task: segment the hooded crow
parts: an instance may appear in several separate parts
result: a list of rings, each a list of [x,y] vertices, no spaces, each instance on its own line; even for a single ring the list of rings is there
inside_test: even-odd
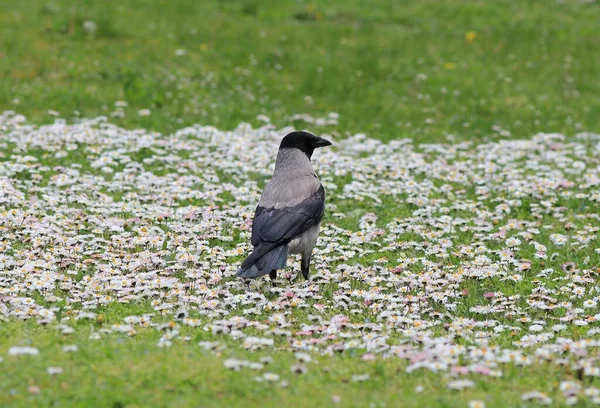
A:
[[[330,146],[332,142],[304,131],[294,131],[285,136],[280,145],[272,178],[266,185],[254,215],[251,240],[254,250],[246,259],[237,272],[237,276],[245,279],[260,277],[268,273],[272,280],[276,278],[276,271],[285,267],[288,254],[302,253],[301,270],[304,278],[308,280],[312,252],[317,240],[325,205],[325,194],[324,189],[312,166],[311,157],[316,148]]]

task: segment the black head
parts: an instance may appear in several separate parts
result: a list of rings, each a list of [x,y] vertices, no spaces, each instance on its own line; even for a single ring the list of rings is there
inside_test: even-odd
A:
[[[323,147],[332,145],[332,143],[324,138],[318,137],[306,131],[295,131],[286,135],[283,139],[280,145],[280,148],[295,148],[300,150],[305,153],[310,160],[315,148]]]

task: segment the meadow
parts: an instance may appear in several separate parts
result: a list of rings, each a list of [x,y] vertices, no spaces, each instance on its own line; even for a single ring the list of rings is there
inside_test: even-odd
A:
[[[46,2],[28,0],[0,4],[0,212],[0,406],[294,406],[421,407],[594,406],[600,404],[600,330],[599,293],[600,165],[598,2],[593,1],[351,2],[165,1]],[[326,214],[309,282],[298,276],[299,264],[294,258],[273,288],[266,278],[244,284],[234,274],[249,249],[249,232],[254,208],[272,171],[279,139],[294,127],[330,137],[335,146],[316,152],[313,162],[327,192]]]

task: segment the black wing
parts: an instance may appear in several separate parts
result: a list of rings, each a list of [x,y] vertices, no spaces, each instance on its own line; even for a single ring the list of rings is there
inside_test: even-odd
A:
[[[255,246],[265,243],[286,243],[308,229],[321,221],[323,217],[325,204],[325,193],[322,184],[319,189],[312,195],[294,207],[286,207],[278,209],[258,206],[256,210],[253,222],[251,243]]]

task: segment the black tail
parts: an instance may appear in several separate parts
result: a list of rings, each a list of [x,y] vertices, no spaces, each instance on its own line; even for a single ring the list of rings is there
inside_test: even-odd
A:
[[[285,268],[288,252],[287,245],[283,245],[275,247],[263,245],[258,245],[254,250],[242,264],[240,269],[236,273],[237,276],[245,279],[259,277],[267,274],[274,270]]]

